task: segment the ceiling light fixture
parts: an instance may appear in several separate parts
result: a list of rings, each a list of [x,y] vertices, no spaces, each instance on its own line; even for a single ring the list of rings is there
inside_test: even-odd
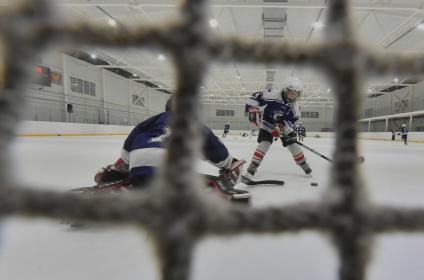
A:
[[[209,24],[212,28],[216,28],[218,25],[218,21],[214,18],[213,18],[209,20]]]
[[[398,78],[395,78],[394,81],[396,83],[398,83],[399,82]]]
[[[158,56],[158,60],[163,61],[166,59],[164,55],[163,54],[159,54]]]
[[[313,25],[313,27],[318,29],[323,27],[325,25],[321,22],[314,22]]]
[[[93,59],[96,59],[97,57],[97,55],[96,54],[92,54],[89,56]]]
[[[109,25],[114,26],[116,26],[117,23],[116,20],[115,20],[111,18],[109,18],[108,21]]]

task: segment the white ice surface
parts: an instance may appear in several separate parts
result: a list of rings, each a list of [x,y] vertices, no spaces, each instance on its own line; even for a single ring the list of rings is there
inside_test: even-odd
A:
[[[37,219],[9,218],[3,222],[0,234],[0,280],[28,280],[141,279],[145,280],[158,279],[157,263],[147,234],[135,227],[110,228],[105,227],[75,231],[56,221]],[[264,235],[256,236],[248,234],[221,238],[211,237],[200,243],[195,252],[192,279],[268,279],[337,279],[338,259],[329,239],[321,233],[308,231],[295,234]],[[29,183],[39,189],[44,188],[64,190],[74,187],[92,185],[93,174],[101,167],[112,162],[119,156],[124,137],[43,137],[39,138],[21,138],[16,140],[11,150],[17,178],[20,182]],[[375,203],[409,207],[413,206],[424,207],[424,145],[411,143],[407,147],[399,142],[361,141],[361,150],[366,159],[362,169],[370,199]],[[272,205],[285,205],[302,201],[316,201],[326,194],[331,164],[307,151],[305,153],[313,170],[313,178],[306,177],[294,163],[286,149],[279,143],[274,143],[261,166],[255,179],[281,179],[286,181],[285,186],[272,186],[244,187],[252,193],[252,207],[264,207]],[[424,280],[424,234],[398,234],[377,236],[371,265],[368,272],[369,279],[415,279]],[[234,156],[245,159],[249,162],[256,145],[255,139],[225,139],[225,143]],[[304,143],[331,157],[334,145],[332,139],[318,139],[306,138]],[[198,169],[202,172],[217,173],[217,169],[203,162]],[[319,182],[319,187],[311,187],[309,182]]]

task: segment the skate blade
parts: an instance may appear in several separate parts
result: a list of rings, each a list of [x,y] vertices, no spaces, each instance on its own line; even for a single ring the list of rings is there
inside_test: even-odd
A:
[[[243,199],[250,198],[251,194],[250,196],[250,193],[245,193],[243,194],[236,194],[232,195],[232,199]]]
[[[235,198],[233,197],[230,199],[231,203],[244,204],[250,204],[250,195],[249,197],[243,198]]]

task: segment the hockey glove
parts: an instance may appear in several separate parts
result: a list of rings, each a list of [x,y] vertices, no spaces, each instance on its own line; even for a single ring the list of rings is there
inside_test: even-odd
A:
[[[100,169],[95,175],[94,179],[96,183],[100,185],[101,184],[110,183],[119,181],[123,181],[125,182],[129,180],[128,171],[128,166],[122,159],[118,159],[113,165],[109,165]]]
[[[282,137],[282,132],[284,128],[284,125],[280,123],[276,124],[275,124],[272,131],[272,135],[274,138],[278,138]]]
[[[282,141],[284,147],[288,147],[286,146],[291,145],[297,142],[296,132],[295,134],[294,130],[286,135],[284,135],[281,137],[281,141]]]
[[[259,120],[261,115],[260,108],[258,107],[252,107],[248,109],[248,114],[249,122],[250,122],[256,126],[258,127],[259,125]]]

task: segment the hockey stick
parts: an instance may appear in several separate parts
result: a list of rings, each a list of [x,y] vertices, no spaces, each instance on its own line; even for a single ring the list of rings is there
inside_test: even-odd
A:
[[[92,186],[88,187],[83,187],[71,189],[69,191],[73,192],[77,192],[96,191],[107,191],[115,189],[118,189],[123,187],[123,181],[121,180],[117,180],[119,181],[110,182]]]
[[[258,181],[252,180],[242,175],[241,178],[241,182],[247,185],[251,185],[249,186],[256,185],[284,185],[285,182],[284,181],[276,180],[260,180]],[[204,177],[208,179],[215,180],[219,180],[219,177],[211,175],[205,174],[203,174]]]
[[[335,161],[331,159],[322,154],[311,148],[300,142],[296,140],[295,143],[301,146],[315,154],[333,163]]]
[[[241,182],[245,184],[250,186],[259,185],[284,185],[285,182],[280,180],[252,180],[242,175],[241,180]]]
[[[298,141],[296,141],[294,142],[301,146],[315,154],[325,159],[330,162],[334,163],[334,160],[329,158],[313,149]],[[359,162],[362,163],[365,161],[364,157],[362,156],[359,157]]]

